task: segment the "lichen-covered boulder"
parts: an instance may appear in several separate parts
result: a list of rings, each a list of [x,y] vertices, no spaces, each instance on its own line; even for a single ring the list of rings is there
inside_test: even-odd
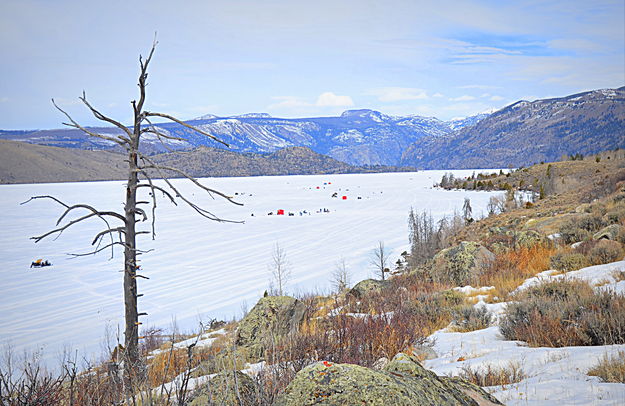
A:
[[[460,286],[469,284],[474,277],[482,273],[485,268],[495,259],[495,255],[486,248],[478,243],[465,241],[453,247],[445,249],[436,254],[433,260],[432,269],[432,275],[434,279],[442,281],[448,281]]]
[[[207,383],[195,390],[189,401],[188,406],[195,406],[232,405],[243,406],[253,406],[258,404],[257,400],[259,391],[254,381],[247,375],[238,371],[234,372],[230,372],[220,373],[215,376]]]
[[[274,338],[282,337],[296,330],[304,318],[305,312],[305,307],[303,303],[293,297],[285,296],[267,296],[260,299],[258,302],[240,322],[236,334],[236,345],[243,347],[247,350],[251,359],[261,359],[264,354],[263,345],[270,336]]]
[[[612,224],[602,229],[593,235],[593,239],[596,240],[604,239],[613,240],[613,241],[617,239],[619,234],[622,230],[622,226],[618,224]]]
[[[374,291],[378,292],[387,287],[390,282],[386,280],[365,279],[361,281],[354,286],[349,292],[349,294],[357,298],[359,298],[369,293]]]
[[[530,248],[536,245],[543,244],[547,242],[546,237],[536,231],[532,230],[525,230],[521,231],[515,230],[511,230],[508,235],[512,238],[512,243],[514,248]]]
[[[502,404],[480,388],[467,382],[460,384],[454,379],[436,376],[433,372],[423,368],[414,357],[399,353],[380,371],[349,364],[334,364],[326,362],[318,362],[300,371],[273,405],[276,406],[305,406],[309,405],[344,406],[358,405],[401,406],[429,405],[436,406],[469,405],[474,406]]]

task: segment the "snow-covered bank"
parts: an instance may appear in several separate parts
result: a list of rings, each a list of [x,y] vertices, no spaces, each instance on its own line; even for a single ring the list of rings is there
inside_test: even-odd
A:
[[[571,405],[625,405],[625,384],[603,383],[599,378],[587,375],[588,370],[597,365],[603,357],[617,355],[619,351],[625,351],[625,345],[616,345],[588,347],[530,348],[523,342],[505,341],[499,332],[499,327],[495,325],[485,329],[464,333],[450,332],[446,330],[438,331],[429,338],[434,342],[433,348],[439,357],[424,362],[424,366],[433,370],[440,375],[458,375],[464,367],[469,367],[473,370],[488,367],[519,367],[527,377],[519,382],[504,386],[487,388],[494,396],[507,405],[537,405],[544,406],[556,404]],[[555,275],[548,270],[537,277],[528,279],[520,289],[526,288],[543,280],[575,278],[587,281],[598,289],[609,289],[623,293],[623,283],[617,275],[625,271],[625,260],[609,264],[594,266],[571,272]],[[486,304],[490,311],[500,315],[505,307],[504,303]],[[475,306],[484,306],[483,301]]]
[[[241,207],[205,197],[186,181],[176,180],[180,188],[217,215],[230,220],[245,220],[245,224],[216,223],[206,220],[187,207],[175,207],[161,200],[157,209],[156,240],[140,239],[140,248],[155,250],[141,257],[142,273],[151,279],[138,281],[140,292],[145,294],[139,301],[140,310],[149,313],[142,320],[144,326],[169,327],[174,318],[181,331],[196,331],[198,318],[230,318],[241,313],[242,303],[251,308],[267,287],[270,276],[267,267],[276,241],[285,250],[292,274],[288,292],[326,290],[336,263],[342,256],[357,282],[373,273],[369,263],[370,253],[380,239],[391,252],[392,261],[408,246],[407,214],[410,208],[430,210],[436,218],[462,208],[464,196],[470,198],[475,216],[483,212],[491,194],[484,192],[446,191],[431,189],[432,184],[441,180],[444,170],[413,173],[233,178],[206,179],[206,184],[233,196],[246,205]],[[64,348],[77,349],[81,355],[100,355],[107,325],[112,345],[123,317],[121,256],[109,261],[109,253],[71,259],[65,253],[89,252],[92,238],[104,227],[99,221],[77,225],[56,240],[50,239],[35,244],[28,238],[51,230],[62,210],[51,201],[41,200],[24,205],[18,204],[35,195],[53,195],[69,203],[88,203],[102,210],[122,210],[124,192],[123,182],[78,183],[0,186],[0,276],[2,283],[0,302],[0,343],[11,342],[15,351],[43,349],[45,357],[54,361]],[[54,266],[40,269],[29,269],[30,262],[38,258],[48,259]],[[470,175],[473,171],[455,171],[456,176]],[[277,209],[284,209],[287,215],[275,216]],[[140,226],[148,231],[147,221]],[[336,191],[339,198],[330,197]]]

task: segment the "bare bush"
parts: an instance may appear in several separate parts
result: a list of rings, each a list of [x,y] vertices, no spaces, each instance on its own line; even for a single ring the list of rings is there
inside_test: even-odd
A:
[[[625,296],[609,291],[595,292],[587,283],[580,281],[558,281],[544,283],[528,289],[506,308],[506,314],[500,324],[500,329],[505,339],[526,341],[531,346],[543,346],[554,347],[588,345],[608,345],[625,343]]]

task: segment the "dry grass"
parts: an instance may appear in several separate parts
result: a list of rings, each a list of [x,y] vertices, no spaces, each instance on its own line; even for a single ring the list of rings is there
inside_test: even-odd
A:
[[[513,291],[527,279],[543,271],[550,269],[550,257],[557,252],[556,248],[546,245],[537,245],[529,248],[523,247],[498,255],[493,263],[480,277],[479,282],[480,286],[494,286],[495,290],[490,292],[491,296],[496,296],[501,300],[506,300],[511,292]]]
[[[619,351],[617,355],[609,358],[606,353],[599,363],[588,371],[588,375],[592,376],[596,376],[600,378],[605,382],[621,383],[625,383],[625,351]]]
[[[511,385],[509,384],[517,383],[526,378],[527,376],[518,363],[511,362],[505,367],[498,367],[489,364],[485,366],[476,368],[472,368],[468,365],[463,367],[459,377],[477,385],[481,387],[500,386]]]

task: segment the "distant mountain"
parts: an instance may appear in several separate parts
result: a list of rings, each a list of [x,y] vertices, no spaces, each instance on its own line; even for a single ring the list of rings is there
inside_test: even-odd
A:
[[[221,117],[206,115],[187,122],[222,139],[230,145],[230,150],[237,152],[270,153],[286,147],[302,146],[352,165],[398,165],[405,148],[427,135],[436,137],[449,134],[454,130],[479,121],[477,117],[459,121],[445,122],[432,117],[410,116],[389,116],[373,110],[348,110],[339,117],[326,117],[291,119],[275,118],[265,113],[249,113],[234,117]],[[108,141],[89,137],[75,129],[56,129],[16,133],[0,134],[1,138],[44,145],[92,150],[99,149],[117,151],[117,144]],[[154,154],[174,150],[190,150],[200,146],[221,147],[206,137],[175,123],[162,123],[156,125],[162,133],[186,138],[189,142],[166,140],[163,145],[154,135],[146,134],[142,139],[143,152]],[[117,135],[121,132],[114,127],[92,129],[107,135]]]
[[[403,154],[400,164],[414,166],[418,168],[498,168],[512,166],[517,167],[543,161],[553,161],[570,154],[591,154],[616,148],[625,148],[625,87],[591,91],[560,98],[517,102],[484,118],[473,125],[442,136],[426,136],[412,144]]]
[[[305,147],[289,147],[269,154],[240,153],[202,146],[190,151],[181,151],[155,155],[151,157],[155,162],[168,166],[174,166],[195,177],[207,177],[312,174],[353,173],[385,172],[415,170],[411,168],[401,168],[381,166],[367,167],[356,167],[317,153]],[[124,155],[106,151],[89,151],[72,148],[62,148],[30,144],[14,141],[0,140],[0,184],[15,183],[34,183],[109,180],[122,180],[127,178],[127,165]],[[158,178],[160,174],[153,172],[151,176]],[[177,178],[178,174],[166,174]]]
[[[382,166],[368,167],[356,167],[317,153],[306,147],[288,147],[269,154],[238,153],[222,149],[201,146],[191,151],[183,151],[158,155],[152,157],[155,161],[163,165],[176,167],[195,177],[251,176],[268,175],[293,175],[351,173],[387,172],[414,170],[410,168],[402,168]]]

